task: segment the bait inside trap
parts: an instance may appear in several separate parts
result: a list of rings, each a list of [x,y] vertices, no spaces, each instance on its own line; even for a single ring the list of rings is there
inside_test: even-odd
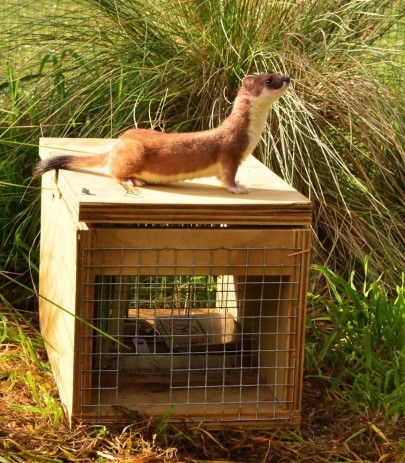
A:
[[[100,422],[130,422],[141,417],[167,418],[177,423],[201,423],[213,429],[232,425],[259,428],[299,424],[300,417],[306,285],[308,266],[310,202],[252,158],[239,170],[243,181],[243,168],[260,185],[242,198],[220,189],[212,178],[202,185],[197,181],[163,187],[136,189],[133,195],[111,179],[89,173],[62,171],[43,175],[40,286],[40,319],[49,357],[67,417]],[[41,156],[47,156],[56,145],[59,154],[64,149],[76,148],[101,150],[102,140],[42,140]],[[83,185],[92,185],[89,195],[82,195]],[[267,189],[272,184],[277,191]]]

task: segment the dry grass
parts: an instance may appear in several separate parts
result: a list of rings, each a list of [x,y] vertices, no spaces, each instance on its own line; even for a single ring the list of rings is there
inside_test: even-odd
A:
[[[123,429],[77,423],[70,430],[61,413],[56,387],[47,362],[42,342],[36,329],[37,323],[36,314],[27,321],[4,307],[0,312],[0,320],[2,341],[0,353],[0,463],[13,462],[136,462],[141,463],[182,461],[197,462],[202,460],[280,462],[368,462],[395,463],[405,462],[405,417],[392,421],[385,421],[382,416],[368,416],[348,407],[336,398],[321,379],[308,376],[304,384],[302,425],[300,429],[267,431],[247,431],[235,429],[224,432],[208,432],[199,426],[187,429],[173,428],[166,423],[154,423],[148,420],[134,423]]]

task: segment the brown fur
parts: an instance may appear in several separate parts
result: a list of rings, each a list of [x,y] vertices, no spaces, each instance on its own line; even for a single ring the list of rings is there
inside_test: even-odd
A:
[[[288,87],[290,78],[275,74],[259,74],[245,77],[235,100],[232,112],[222,125],[214,129],[191,133],[165,133],[143,129],[130,129],[118,138],[115,148],[108,153],[90,156],[63,155],[40,161],[37,165],[33,175],[38,176],[51,169],[68,169],[104,166],[109,174],[120,183],[129,183],[136,186],[143,186],[148,183],[159,184],[216,175],[227,189],[234,193],[247,193],[248,189],[234,180],[239,166],[252,151],[260,140],[271,104],[281,96]]]

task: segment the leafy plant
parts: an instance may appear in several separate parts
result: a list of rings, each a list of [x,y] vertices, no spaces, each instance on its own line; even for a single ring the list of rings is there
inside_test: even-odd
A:
[[[374,412],[383,409],[388,416],[399,416],[405,413],[405,287],[403,274],[401,284],[397,286],[395,296],[390,295],[384,285],[383,276],[371,281],[368,275],[368,263],[366,260],[364,272],[365,277],[362,285],[355,285],[353,272],[347,281],[340,277],[330,270],[317,265],[314,269],[326,278],[331,297],[311,296],[314,311],[326,312],[327,316],[315,317],[309,322],[315,338],[309,341],[311,355],[309,367],[317,367],[319,375],[328,377],[333,388],[344,399]]]

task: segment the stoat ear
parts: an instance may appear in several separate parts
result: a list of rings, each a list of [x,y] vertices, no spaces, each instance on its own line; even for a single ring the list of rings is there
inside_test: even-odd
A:
[[[255,76],[253,75],[249,75],[245,77],[244,77],[242,81],[242,85],[244,89],[251,93],[253,89],[254,85]]]

